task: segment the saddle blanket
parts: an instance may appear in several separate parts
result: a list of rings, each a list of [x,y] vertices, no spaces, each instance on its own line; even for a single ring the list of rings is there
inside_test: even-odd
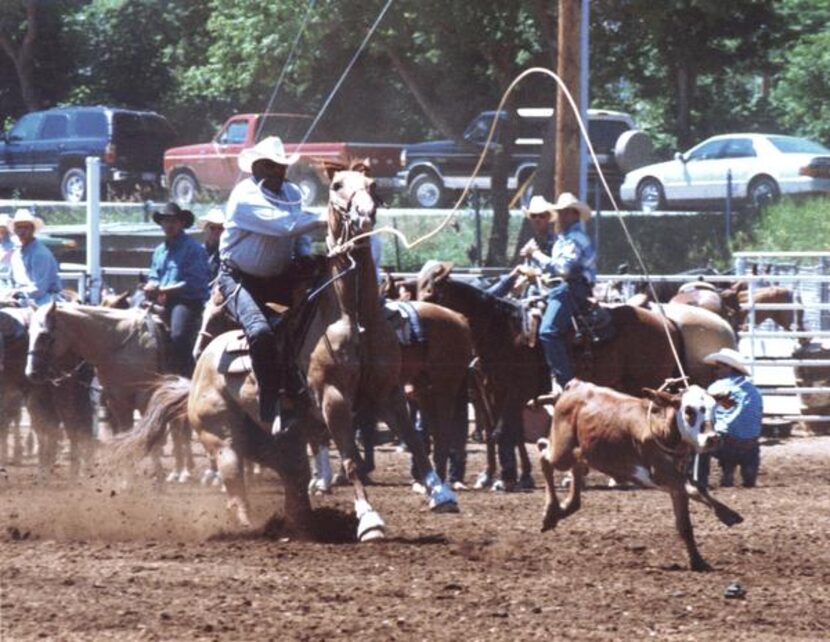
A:
[[[386,300],[384,304],[385,315],[387,320],[392,326],[396,333],[400,346],[406,346],[426,342],[426,336],[419,316],[415,308],[411,303],[402,301]]]
[[[252,371],[252,365],[249,350],[249,345],[247,339],[241,330],[236,335],[229,340],[225,347],[225,350],[220,359],[217,369],[221,374],[243,374]]]

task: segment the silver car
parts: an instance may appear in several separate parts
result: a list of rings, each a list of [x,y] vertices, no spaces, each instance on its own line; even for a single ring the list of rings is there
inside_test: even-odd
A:
[[[676,153],[674,160],[645,166],[627,173],[620,190],[621,199],[627,206],[644,211],[683,207],[697,208],[710,207],[723,207],[727,194],[728,176],[731,172],[732,197],[737,201],[757,207],[776,200],[782,195],[830,193],[830,149],[813,141],[789,136],[765,134],[728,134],[709,138],[685,153]]]

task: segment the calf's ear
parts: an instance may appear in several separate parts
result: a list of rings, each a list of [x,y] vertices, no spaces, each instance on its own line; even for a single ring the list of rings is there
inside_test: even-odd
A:
[[[649,399],[659,406],[664,407],[670,407],[679,408],[680,404],[680,399],[679,395],[672,395],[666,392],[643,387],[642,391],[645,398]]]

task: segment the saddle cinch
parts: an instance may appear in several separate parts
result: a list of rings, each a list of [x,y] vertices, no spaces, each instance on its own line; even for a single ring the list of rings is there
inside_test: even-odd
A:
[[[612,340],[617,335],[617,329],[613,322],[612,316],[609,310],[593,300],[589,300],[586,308],[574,315],[573,321],[574,331],[571,337],[571,344],[576,345],[595,345]],[[538,336],[542,318],[547,305],[547,297],[536,297],[522,302],[522,331],[524,343],[530,347],[535,347],[538,341]]]

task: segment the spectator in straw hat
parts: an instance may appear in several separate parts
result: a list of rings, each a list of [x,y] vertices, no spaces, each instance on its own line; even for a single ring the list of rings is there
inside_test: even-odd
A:
[[[192,352],[201,321],[202,310],[209,295],[209,275],[208,258],[203,246],[183,231],[194,224],[194,214],[188,210],[182,210],[177,204],[170,202],[161,210],[153,213],[152,220],[162,227],[166,239],[155,249],[151,262],[148,280],[144,287],[147,297],[163,305],[170,329],[171,347],[170,371],[190,378],[194,367]]]
[[[203,231],[203,242],[205,250],[207,254],[210,271],[210,278],[211,282],[215,281],[219,271],[220,265],[219,245],[221,236],[224,230],[225,217],[222,208],[214,207],[208,211],[208,213],[200,218],[199,222]]]
[[[292,353],[285,344],[288,339],[283,332],[276,333],[282,318],[265,304],[281,300],[299,262],[311,254],[310,232],[326,225],[319,217],[302,211],[302,193],[296,185],[286,180],[287,169],[297,158],[287,155],[280,137],[271,136],[264,139],[254,147],[242,151],[238,158],[239,169],[253,175],[241,181],[232,191],[226,207],[225,230],[222,235],[219,248],[221,264],[217,284],[226,301],[226,310],[242,327],[249,343],[252,366],[259,388],[260,420],[271,425],[276,418],[278,406],[281,414],[280,430],[287,430],[299,416],[296,406],[304,397],[304,389],[295,365],[286,356]]]
[[[61,291],[58,264],[52,253],[35,235],[43,226],[43,220],[33,215],[30,210],[22,208],[17,210],[11,222],[14,233],[21,245],[13,250],[11,260],[11,282],[12,296],[33,302],[38,305],[57,300]]]
[[[11,271],[11,261],[13,252],[17,245],[15,242],[16,237],[11,234],[11,229],[10,217],[5,213],[0,215],[0,289],[7,289],[11,286],[9,282]]]
[[[714,396],[729,396],[729,401],[726,405],[718,404],[715,411],[715,429],[722,437],[721,445],[714,453],[698,455],[695,467],[696,481],[701,488],[707,488],[711,455],[720,461],[721,473],[721,485],[728,488],[735,484],[735,469],[740,467],[742,482],[745,487],[755,487],[760,463],[760,439],[763,415],[763,402],[761,394],[749,378],[749,372],[740,353],[730,348],[724,348],[703,358],[705,363],[713,367],[716,378],[707,391]]]
[[[552,376],[552,393],[556,393],[573,378],[572,368],[569,360],[565,338],[571,327],[574,316],[584,309],[596,279],[596,253],[590,240],[580,224],[591,217],[590,207],[569,192],[561,193],[553,209],[555,216],[555,231],[558,235],[551,251],[551,260],[545,268],[546,272],[563,280],[549,290],[547,306],[540,326],[539,337]]]

